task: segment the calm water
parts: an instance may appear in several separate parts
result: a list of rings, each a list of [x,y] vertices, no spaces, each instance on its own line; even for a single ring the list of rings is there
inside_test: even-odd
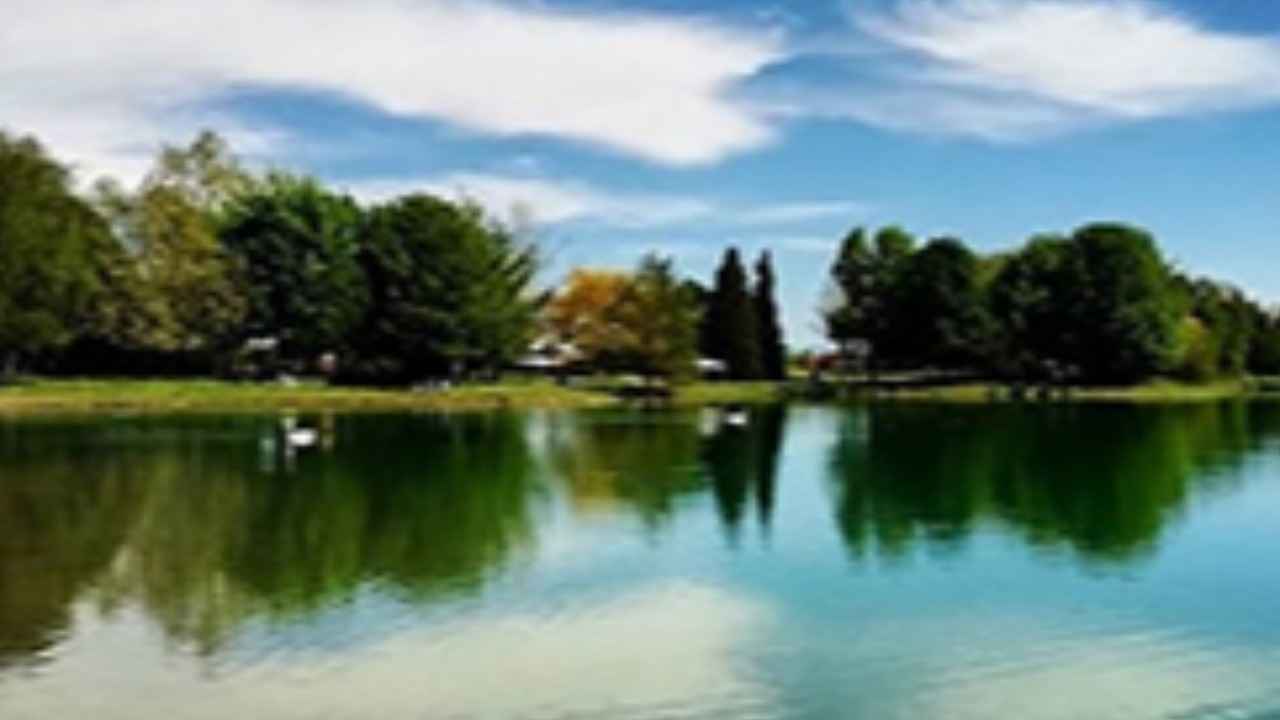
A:
[[[458,417],[317,417],[325,447],[288,457],[269,446],[277,421],[263,417],[0,421],[0,716],[7,720],[225,718],[772,718],[971,719],[1280,719],[1280,406],[1208,405],[1184,407],[766,409],[755,411],[749,429],[718,428],[703,415],[602,412]]]

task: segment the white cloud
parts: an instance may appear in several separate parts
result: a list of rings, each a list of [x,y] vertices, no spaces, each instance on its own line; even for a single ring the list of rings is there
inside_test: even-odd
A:
[[[770,112],[778,117],[818,117],[854,121],[875,127],[927,136],[964,136],[996,143],[1031,141],[1102,123],[1109,119],[1096,112],[1040,99],[1004,93],[921,85],[904,81],[893,83],[859,83],[853,86],[814,86],[803,83],[778,83],[765,90]]]
[[[875,126],[930,135],[959,135],[994,141],[1025,141],[1096,125],[1280,103],[1280,38],[1213,31],[1193,20],[1140,0],[901,0],[888,12],[852,11],[852,22],[861,34],[848,40],[847,54],[828,41],[816,52],[839,66],[835,80],[814,81],[803,76],[777,78],[755,97],[764,111],[776,117],[819,116],[850,119]],[[878,54],[868,51],[868,41],[880,45]]]
[[[366,202],[384,201],[410,192],[424,192],[454,199],[469,199],[479,204],[492,216],[507,220],[521,212],[529,213],[533,222],[542,226],[575,221],[593,222],[621,228],[642,229],[693,221],[711,216],[717,211],[712,204],[695,198],[675,196],[630,194],[609,192],[581,182],[534,177],[510,176],[475,173],[454,173],[441,176],[412,179],[362,181],[347,184],[348,191]]]
[[[138,634],[152,630],[141,620],[107,623],[86,629],[106,636],[56,655],[33,681],[6,688],[6,716],[134,718],[164,713],[161,708],[184,707],[183,718],[269,717],[296,719],[324,717],[443,718],[657,717],[679,708],[698,718],[773,715],[776,694],[736,660],[736,652],[774,624],[771,608],[714,587],[686,582],[643,587],[620,597],[594,599],[569,614],[534,606],[509,614],[455,614],[442,622],[405,627],[376,642],[341,649],[340,663],[318,638],[328,634],[318,620],[306,642],[268,653],[249,664],[226,663],[212,696],[208,666]],[[126,673],[129,682],[101,682]],[[133,649],[126,657],[115,651],[123,645]]]
[[[588,222],[611,227],[638,230],[694,223],[725,226],[781,226],[863,214],[862,206],[851,202],[804,202],[741,206],[690,196],[617,192],[578,181],[537,176],[458,172],[436,176],[402,179],[375,179],[344,183],[346,190],[365,202],[379,202],[413,192],[425,192],[448,198],[473,200],[494,217],[507,220],[525,212],[536,225],[552,225],[570,222]]]
[[[848,202],[806,202],[785,204],[770,205],[744,211],[737,216],[737,222],[744,225],[774,225],[795,223],[832,218],[844,218],[865,214],[865,208],[859,204]]]
[[[890,16],[865,15],[856,20],[861,28],[876,38],[934,63],[923,72],[924,80],[947,86],[1026,94],[1050,101],[1125,117],[1141,118],[1280,100],[1280,42],[1271,37],[1256,37],[1215,32],[1147,2],[1084,0],[952,0],[904,0]]]
[[[440,119],[463,129],[499,136],[535,134],[574,139],[661,163],[680,165],[708,163],[770,142],[771,126],[724,95],[738,79],[748,76],[781,54],[780,42],[772,36],[666,15],[614,12],[590,14],[502,4],[493,0],[226,0],[198,3],[157,0],[8,0],[0,30],[0,125],[37,133],[93,171],[135,172],[159,140],[182,140],[194,128],[211,122],[243,131],[234,120],[206,113],[226,92],[245,87],[278,87],[335,93],[399,116]]]
[[[815,236],[786,236],[765,239],[762,243],[790,252],[807,254],[834,255],[839,248],[840,242],[839,237],[813,235]]]

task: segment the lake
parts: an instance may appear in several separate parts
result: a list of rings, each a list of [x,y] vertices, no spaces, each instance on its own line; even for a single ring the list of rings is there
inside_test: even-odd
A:
[[[282,450],[278,418],[259,416],[0,420],[0,717],[7,719],[609,718],[1134,719],[1280,719],[1280,405],[1230,403],[1177,406],[910,406],[756,408],[747,427],[723,426],[710,411],[648,413],[613,411],[437,416],[301,416],[320,432],[317,448]]]

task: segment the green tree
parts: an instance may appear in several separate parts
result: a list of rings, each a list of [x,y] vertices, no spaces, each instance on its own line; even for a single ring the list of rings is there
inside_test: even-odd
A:
[[[253,183],[217,135],[205,132],[187,148],[165,147],[153,168],[136,191],[128,192],[110,180],[97,183],[97,204],[109,220],[123,251],[110,253],[103,274],[109,281],[109,292],[100,311],[98,327],[120,346],[172,352],[217,353],[237,334],[248,309],[241,282],[240,267],[219,242],[216,231],[219,216],[231,197]]]
[[[163,146],[145,184],[149,187],[165,187],[181,195],[185,201],[205,212],[217,212],[238,196],[251,191],[256,181],[241,165],[227,142],[213,131],[203,130],[187,147]]]
[[[774,380],[783,380],[786,376],[786,352],[775,297],[775,279],[770,252],[764,251],[756,264],[756,283],[754,297],[757,319],[757,333],[761,354],[763,377]]]
[[[639,268],[610,311],[611,320],[624,330],[625,341],[623,355],[634,370],[649,376],[662,376],[673,382],[684,381],[693,376],[697,354],[699,311],[696,299],[687,287],[674,276],[671,260],[649,255],[642,260]]]
[[[987,336],[986,319],[978,283],[978,259],[960,241],[950,238],[941,238],[932,241],[905,261],[889,293],[889,319],[898,338],[894,348],[900,360],[915,366],[930,366],[948,368],[972,366],[981,359]]]
[[[411,195],[371,210],[361,257],[370,283],[371,306],[356,349],[367,374],[402,380],[435,375],[494,371],[526,350],[536,325],[538,302],[529,289],[538,265],[536,248],[521,243],[503,227],[487,223],[478,207],[451,203],[428,195]]]
[[[849,342],[858,339],[868,340],[875,335],[873,323],[876,316],[876,256],[867,242],[865,230],[860,227],[849,232],[843,240],[831,270],[831,275],[839,295],[835,304],[824,313],[828,336],[845,350]]]
[[[17,373],[20,362],[70,343],[96,294],[97,284],[92,261],[94,248],[107,240],[106,226],[93,210],[72,193],[70,172],[46,155],[42,147],[32,138],[12,138],[0,132],[0,378]]]
[[[1077,356],[1080,340],[1071,319],[1072,284],[1084,278],[1070,241],[1062,236],[1043,235],[1032,238],[1022,250],[1008,259],[993,281],[988,293],[990,311],[998,327],[993,360],[995,368],[1004,374],[1020,377],[1038,377],[1048,368],[1067,365]]]
[[[1005,264],[990,288],[990,306],[1001,336],[997,355],[1004,371],[1021,376],[1035,376],[1053,372],[1097,382],[1133,382],[1170,368],[1175,363],[1184,308],[1169,271],[1150,235],[1143,230],[1115,224],[1095,224],[1078,229],[1070,239],[1052,236],[1037,237]]]
[[[1255,315],[1254,324],[1255,331],[1251,339],[1249,353],[1248,368],[1251,373],[1272,375],[1280,374],[1280,315],[1273,310],[1269,311],[1255,305],[1253,311]]]
[[[915,238],[900,227],[890,226],[880,229],[870,241],[864,229],[856,228],[845,237],[831,271],[839,296],[836,303],[824,313],[829,337],[847,352],[851,350],[853,342],[860,341],[870,344],[872,369],[895,362],[902,353],[903,342],[910,339],[910,326],[901,326],[893,320],[897,311],[891,306],[895,295],[894,288],[904,267],[914,252]]]
[[[1184,313],[1173,286],[1171,272],[1161,256],[1152,235],[1140,229],[1120,224],[1094,224],[1078,229],[1073,236],[1073,244],[1080,256],[1085,282],[1074,287],[1073,306],[1083,342],[1077,360],[1089,378],[1109,382],[1132,382],[1162,371],[1171,365],[1176,350],[1178,325]]]
[[[1178,278],[1179,288],[1190,305],[1190,315],[1204,328],[1203,349],[1198,365],[1191,368],[1191,374],[1202,379],[1216,375],[1238,376],[1246,372],[1255,319],[1249,301],[1238,289],[1206,279],[1192,280]]]
[[[280,337],[287,356],[304,357],[343,347],[358,322],[364,317],[368,306],[368,286],[358,258],[364,219],[362,210],[350,197],[333,193],[309,178],[274,173],[248,191],[232,197],[224,209],[219,237],[244,269],[248,303],[245,331],[251,335]]]
[[[712,297],[712,290],[698,280],[691,278],[686,278],[682,282],[686,292],[694,301],[699,312],[699,319],[697,333],[699,354],[705,357],[714,357],[714,340],[712,336],[710,304]]]
[[[1178,361],[1175,371],[1181,378],[1194,381],[1205,381],[1214,378],[1218,373],[1219,358],[1218,347],[1211,331],[1200,318],[1190,315],[1183,319],[1179,329],[1178,352]]]
[[[757,326],[757,311],[750,292],[745,272],[736,248],[730,248],[726,252],[716,275],[715,287],[709,305],[708,330],[713,356],[725,362],[731,378],[740,380],[761,378],[763,372]]]

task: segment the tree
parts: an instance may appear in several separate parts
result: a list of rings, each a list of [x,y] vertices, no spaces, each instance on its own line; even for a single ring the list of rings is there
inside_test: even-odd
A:
[[[426,194],[406,196],[371,211],[360,256],[370,282],[371,306],[360,334],[357,351],[369,379],[410,379],[476,371],[493,372],[526,350],[534,330],[539,305],[528,290],[538,264],[535,247],[521,243],[502,227],[487,223],[478,207],[454,204]]]
[[[878,275],[882,285],[916,250],[916,238],[898,225],[884,227],[877,231],[874,241],[879,270]]]
[[[1254,333],[1251,339],[1249,351],[1248,368],[1251,373],[1259,375],[1273,375],[1280,374],[1280,314],[1273,310],[1266,310],[1254,303],[1253,307],[1254,319]]]
[[[867,243],[865,229],[858,227],[849,232],[844,239],[831,270],[831,275],[839,294],[836,304],[825,313],[828,337],[847,350],[848,342],[861,339],[869,342],[876,333],[873,324],[876,313],[876,256]]]
[[[359,245],[364,219],[363,211],[350,197],[330,192],[311,179],[275,173],[250,190],[230,198],[223,213],[219,237],[244,270],[248,304],[245,334],[280,337],[287,356],[308,357],[344,346],[357,323],[363,318],[368,306],[368,287],[359,259]]]
[[[179,194],[189,203],[205,212],[215,212],[223,208],[235,198],[252,190],[256,179],[243,169],[228,143],[214,131],[204,130],[187,147],[163,146],[145,184],[149,187],[166,187]]]
[[[1206,279],[1193,280],[1177,277],[1177,285],[1189,307],[1190,317],[1198,321],[1204,331],[1198,371],[1192,374],[1203,379],[1220,374],[1234,376],[1242,375],[1247,369],[1255,321],[1250,302],[1238,289]]]
[[[93,248],[106,240],[107,228],[94,211],[72,193],[69,171],[47,156],[36,140],[12,138],[0,132],[0,377],[15,374],[21,361],[71,342],[98,289],[92,263]]]
[[[633,369],[649,376],[662,376],[673,382],[685,381],[694,375],[697,352],[697,332],[699,313],[695,297],[674,276],[671,260],[649,255],[642,260],[640,266],[609,313],[610,319],[625,331],[624,355]]]
[[[831,272],[840,296],[836,304],[825,313],[829,337],[848,352],[856,340],[869,343],[873,370],[878,366],[892,364],[901,353],[901,345],[910,339],[911,326],[900,326],[893,321],[896,311],[890,306],[895,296],[893,289],[905,264],[914,252],[915,238],[896,225],[879,229],[870,242],[863,228],[855,228],[845,238]]]
[[[713,295],[712,290],[696,279],[686,277],[682,282],[685,291],[694,301],[699,312],[699,319],[697,333],[699,354],[704,357],[714,357],[714,340],[712,336],[710,304]]]
[[[1073,242],[1085,272],[1086,283],[1076,286],[1073,306],[1083,342],[1077,360],[1089,378],[1109,382],[1132,382],[1157,373],[1169,367],[1174,359],[1178,325],[1184,313],[1173,287],[1171,274],[1150,234],[1140,229],[1120,224],[1094,224],[1079,229],[1073,235]]]
[[[1219,373],[1219,355],[1212,331],[1197,316],[1189,315],[1182,320],[1179,330],[1179,359],[1174,371],[1183,379],[1195,381],[1204,381],[1212,379]]]
[[[729,248],[716,275],[716,283],[709,305],[708,334],[713,356],[726,363],[729,377],[740,380],[755,379],[762,376],[761,352],[757,332],[757,314],[747,282],[746,276],[736,248]]]
[[[1054,367],[1066,367],[1079,355],[1081,340],[1071,318],[1073,283],[1083,282],[1083,271],[1079,266],[1070,240],[1061,236],[1041,235],[1031,239],[1023,249],[1008,259],[993,281],[988,293],[990,311],[999,330],[993,357],[994,368],[1004,374],[1019,377],[1037,377]]]
[[[932,241],[907,259],[888,293],[889,321],[899,339],[895,348],[899,359],[915,366],[929,366],[946,368],[971,367],[981,359],[987,334],[986,321],[978,284],[978,260],[960,241],[950,238],[940,238]]]
[[[1061,372],[1094,382],[1133,382],[1170,368],[1175,364],[1184,307],[1152,237],[1143,230],[1115,224],[1095,224],[1078,229],[1069,240],[1052,236],[1035,238],[1005,265],[993,283],[990,294],[991,309],[1003,337],[1001,354],[1009,371],[1024,376],[1042,374],[1055,367]]]
[[[756,266],[756,285],[754,297],[757,319],[757,333],[761,354],[763,377],[773,380],[783,380],[786,376],[786,352],[778,316],[778,310],[775,298],[775,282],[770,253],[766,251],[761,254]]]
[[[154,168],[132,194],[111,181],[102,181],[97,184],[97,203],[111,224],[124,251],[110,254],[114,267],[103,272],[112,282],[99,324],[118,345],[162,351],[212,353],[224,347],[238,331],[247,308],[237,263],[219,242],[216,232],[218,217],[231,197],[252,183],[217,135],[205,132],[188,148],[164,147]]]
[[[545,309],[544,316],[553,333],[563,342],[572,343],[588,362],[596,364],[607,363],[609,357],[617,353],[625,343],[625,330],[612,317],[612,309],[626,291],[631,279],[624,273],[579,268],[572,271],[564,286],[551,299]]]

